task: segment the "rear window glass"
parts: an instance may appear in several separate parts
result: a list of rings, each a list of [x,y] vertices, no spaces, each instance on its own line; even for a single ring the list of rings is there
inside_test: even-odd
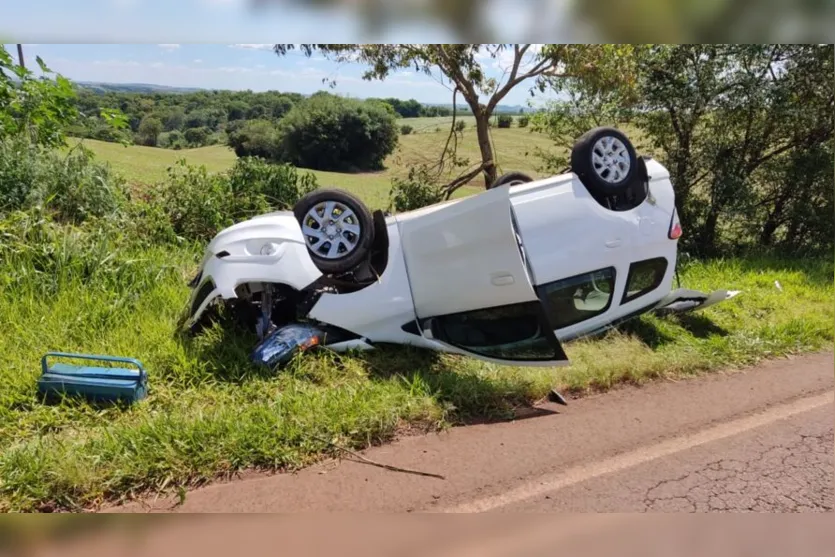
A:
[[[615,281],[615,270],[612,266],[607,268],[560,280],[539,287],[540,294],[546,306],[550,318],[555,329],[561,329],[602,314],[609,309],[613,296]]]
[[[626,287],[622,303],[626,303],[638,298],[653,291],[659,287],[666,273],[668,263],[665,258],[655,258],[633,263],[630,267]]]

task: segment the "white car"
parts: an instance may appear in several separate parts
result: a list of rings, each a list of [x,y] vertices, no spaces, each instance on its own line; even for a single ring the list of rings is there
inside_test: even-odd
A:
[[[222,299],[253,324],[262,340],[254,354],[255,360],[273,366],[285,361],[296,351],[317,344],[336,350],[373,348],[378,342],[411,345],[514,365],[562,365],[568,361],[560,343],[600,331],[651,310],[677,311],[705,307],[736,295],[724,289],[710,294],[680,289],[672,291],[680,226],[668,171],[655,160],[638,157],[626,136],[612,128],[595,128],[580,138],[573,149],[571,172],[535,181],[516,173],[504,177],[483,193],[392,216],[369,211],[357,198],[339,190],[317,190],[299,201],[293,212],[274,212],[235,225],[219,233],[208,246],[191,297],[187,326],[195,331],[204,320],[206,309]]]

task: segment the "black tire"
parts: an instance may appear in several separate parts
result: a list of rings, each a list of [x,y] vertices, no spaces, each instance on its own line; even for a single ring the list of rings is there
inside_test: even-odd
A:
[[[592,195],[598,198],[622,195],[630,188],[638,168],[638,158],[633,145],[624,134],[615,128],[607,127],[600,127],[591,130],[582,135],[576,142],[572,150],[571,159],[571,169],[580,179]],[[602,165],[596,166],[593,160],[595,149],[602,152],[596,153],[600,157],[608,157],[609,152],[602,151],[597,142],[607,137],[613,138],[622,144],[628,157],[629,165],[628,170],[623,165],[617,165],[614,171]],[[619,170],[623,175],[617,175]]]
[[[504,174],[500,177],[491,185],[489,189],[496,188],[505,185],[516,185],[533,181],[532,177],[520,172],[512,172]]]
[[[355,246],[341,255],[330,258],[320,251],[330,247],[330,242],[326,238],[315,244],[313,236],[305,235],[309,253],[315,264],[325,274],[341,274],[350,271],[369,257],[375,236],[375,230],[371,213],[361,200],[344,191],[336,189],[318,189],[304,196],[294,205],[294,214],[302,227],[306,224],[315,230],[319,223],[312,218],[308,218],[308,212],[329,201],[350,209],[356,218],[351,224],[359,225],[358,239]],[[353,239],[354,234],[346,231],[338,232],[348,240]],[[305,223],[306,218],[309,222]]]

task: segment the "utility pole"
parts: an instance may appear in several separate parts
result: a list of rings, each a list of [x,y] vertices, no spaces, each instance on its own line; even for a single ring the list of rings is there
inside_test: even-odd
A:
[[[17,44],[18,57],[20,66],[25,69],[25,66],[23,54],[22,44]]]

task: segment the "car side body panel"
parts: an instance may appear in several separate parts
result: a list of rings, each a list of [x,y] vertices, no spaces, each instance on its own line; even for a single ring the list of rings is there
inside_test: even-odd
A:
[[[670,290],[675,270],[677,242],[668,238],[667,232],[674,210],[674,195],[667,171],[657,162],[649,160],[646,166],[650,177],[648,199],[635,208],[627,211],[610,211],[597,202],[573,173],[566,174],[510,188],[510,197],[524,248],[537,286],[577,275],[611,267],[615,267],[615,281],[610,307],[604,313],[556,331],[557,337],[563,340],[577,337],[596,330],[614,320],[660,301]],[[659,257],[667,259],[667,268],[661,283],[650,293],[625,303],[621,303],[631,263]]]
[[[352,332],[366,339],[359,342],[345,342],[341,348],[363,348],[368,345],[366,341],[405,344],[435,349],[439,348],[437,344],[419,334],[411,333],[403,329],[404,325],[415,322],[416,318],[398,225],[393,219],[389,219],[387,228],[389,236],[389,255],[386,269],[376,282],[356,292],[339,294],[323,293],[309,313],[308,317]]]

